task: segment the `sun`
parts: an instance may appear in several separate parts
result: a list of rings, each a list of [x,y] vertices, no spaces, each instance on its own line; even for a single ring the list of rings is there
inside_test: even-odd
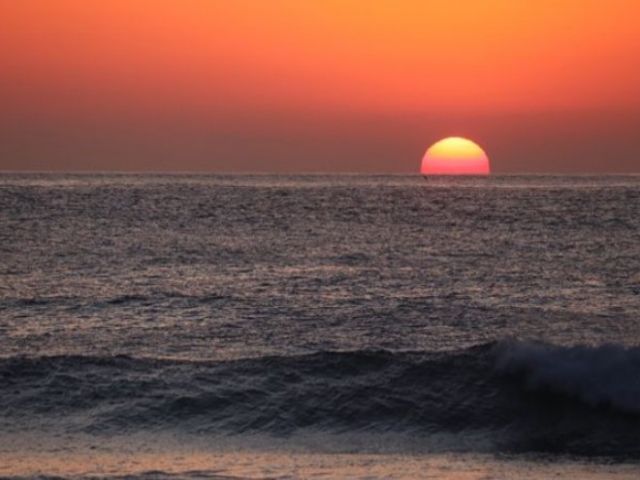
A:
[[[422,160],[421,169],[421,175],[489,175],[490,171],[490,167],[489,158],[482,148],[473,141],[460,137],[448,137],[437,142],[427,149]]]

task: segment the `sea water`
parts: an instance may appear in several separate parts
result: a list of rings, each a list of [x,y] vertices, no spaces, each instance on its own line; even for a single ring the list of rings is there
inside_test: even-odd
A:
[[[80,174],[6,174],[0,175],[0,474],[8,477],[211,478],[549,478],[638,478],[640,465],[640,176],[589,177],[495,176],[488,178],[423,178],[419,176],[339,176]]]

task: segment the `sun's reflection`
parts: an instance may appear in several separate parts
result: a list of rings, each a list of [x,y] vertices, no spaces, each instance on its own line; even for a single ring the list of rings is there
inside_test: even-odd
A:
[[[336,478],[368,479],[387,478],[401,479],[434,478],[446,480],[477,480],[489,478],[504,479],[511,478],[530,479],[547,478],[559,475],[563,478],[591,480],[600,479],[629,480],[637,478],[637,470],[631,465],[602,465],[569,461],[548,463],[518,459],[497,459],[491,456],[463,455],[327,454],[279,452],[216,452],[194,451],[168,452],[137,452],[130,454],[119,452],[91,451],[69,454],[61,452],[0,454],[0,476],[31,476],[94,477],[177,476],[184,478]]]

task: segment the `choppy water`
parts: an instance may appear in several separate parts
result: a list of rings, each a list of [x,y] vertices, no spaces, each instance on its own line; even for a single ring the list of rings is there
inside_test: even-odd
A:
[[[237,470],[248,458],[218,457],[218,470],[199,469],[197,474],[300,478],[316,475],[316,470],[278,470],[291,455],[336,455],[382,455],[394,469],[379,476],[399,476],[396,456],[411,455],[414,462],[440,462],[445,455],[510,455],[551,459],[573,455],[585,462],[604,456],[628,463],[640,461],[640,177],[495,177],[488,179],[425,179],[407,176],[30,175],[3,174],[0,181],[0,455],[9,464],[0,475],[71,474],[49,462],[33,470],[35,450],[84,458],[89,450],[142,457],[159,442],[196,445],[198,452],[249,451],[253,457],[276,447],[280,460],[263,469]],[[117,461],[105,475],[128,475],[138,470]],[[323,472],[333,478],[358,476],[337,464]],[[517,468],[520,476],[542,464],[542,460]],[[472,460],[471,464],[496,467],[500,461]],[[196,476],[187,466],[178,475]],[[166,464],[162,474],[176,474]]]

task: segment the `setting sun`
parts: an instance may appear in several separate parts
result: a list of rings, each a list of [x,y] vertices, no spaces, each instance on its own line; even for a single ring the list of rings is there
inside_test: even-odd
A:
[[[490,171],[489,161],[488,157],[482,148],[472,141],[461,137],[448,137],[433,144],[426,152],[422,160],[421,171],[421,175],[488,175]]]

